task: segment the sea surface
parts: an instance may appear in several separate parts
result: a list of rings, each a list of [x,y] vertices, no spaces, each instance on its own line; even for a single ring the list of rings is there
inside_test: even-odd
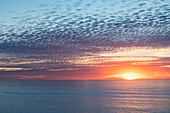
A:
[[[73,81],[69,80],[65,81],[56,81],[20,80],[0,80],[0,113],[139,113],[143,112],[156,113],[166,113],[170,112],[170,80],[151,80],[117,81],[118,80],[112,81],[105,80],[101,81],[92,81],[94,80],[88,81]]]

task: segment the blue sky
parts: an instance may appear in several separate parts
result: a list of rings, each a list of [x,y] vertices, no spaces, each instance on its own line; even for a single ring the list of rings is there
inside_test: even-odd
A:
[[[1,11],[0,12],[3,13],[5,12],[8,13],[8,11],[14,11],[18,12],[16,11],[30,10],[32,8],[37,8],[35,7],[41,4],[50,3],[51,1],[55,1],[53,0],[0,0],[1,8],[0,6]]]

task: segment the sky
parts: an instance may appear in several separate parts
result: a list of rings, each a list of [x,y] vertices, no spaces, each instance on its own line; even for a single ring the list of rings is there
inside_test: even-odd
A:
[[[170,79],[170,0],[0,0],[0,75],[0,79],[21,79],[56,80],[117,80],[124,79],[128,80],[139,79]]]

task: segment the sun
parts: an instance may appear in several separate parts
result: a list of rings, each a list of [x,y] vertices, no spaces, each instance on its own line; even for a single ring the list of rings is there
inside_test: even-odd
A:
[[[137,78],[135,77],[129,76],[127,77],[123,77],[124,79],[129,80],[135,80]]]
[[[115,78],[127,80],[131,80],[142,79],[146,77],[147,76],[142,76],[141,74],[133,72],[124,72],[126,73],[115,75],[110,75],[105,77],[113,78],[114,77]]]
[[[127,80],[133,80],[141,78],[140,75],[141,74],[131,72],[127,72],[127,73],[122,74],[121,73],[120,78]]]

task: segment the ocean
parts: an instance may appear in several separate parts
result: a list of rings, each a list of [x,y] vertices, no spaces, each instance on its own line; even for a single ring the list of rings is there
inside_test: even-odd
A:
[[[80,80],[76,81],[72,80],[50,81],[46,80],[0,80],[0,113],[139,113],[144,112],[155,113],[166,113],[170,112],[170,80],[136,80],[132,81],[106,80]]]

